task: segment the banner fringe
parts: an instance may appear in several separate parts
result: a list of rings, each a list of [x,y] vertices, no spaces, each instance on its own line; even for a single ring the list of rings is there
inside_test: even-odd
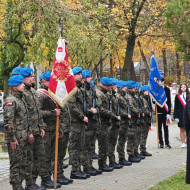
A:
[[[64,106],[68,101],[71,97],[72,96],[77,92],[77,87],[76,87],[71,91],[70,92],[67,96],[63,101],[60,101],[57,97],[52,91],[48,89],[48,91],[51,97],[62,107],[64,107]]]

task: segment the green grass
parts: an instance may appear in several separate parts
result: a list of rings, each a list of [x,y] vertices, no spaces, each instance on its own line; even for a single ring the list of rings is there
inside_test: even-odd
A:
[[[181,190],[190,189],[190,184],[186,184],[185,181],[186,170],[185,168],[183,169],[176,174],[161,182],[154,186],[148,189],[151,190]]]

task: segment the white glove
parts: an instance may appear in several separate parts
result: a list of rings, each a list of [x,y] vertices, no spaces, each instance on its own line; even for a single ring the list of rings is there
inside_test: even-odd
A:
[[[176,123],[179,123],[179,118],[175,118]]]

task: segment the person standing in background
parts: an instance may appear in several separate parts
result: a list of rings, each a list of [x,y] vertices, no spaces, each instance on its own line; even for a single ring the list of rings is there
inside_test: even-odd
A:
[[[182,144],[181,143],[181,148],[186,148],[187,146],[185,142],[185,127],[183,117],[184,109],[186,105],[186,98],[188,93],[189,95],[189,91],[188,88],[186,84],[182,83],[179,88],[178,93],[175,98],[174,114],[174,118],[177,123],[178,123],[178,127],[180,128],[180,136]]]
[[[170,144],[169,143],[169,135],[168,126],[166,124],[167,118],[166,118],[168,113],[169,115],[171,112],[171,100],[170,89],[166,86],[164,84],[164,78],[161,79],[162,85],[164,85],[164,89],[166,94],[167,100],[166,102],[167,106],[165,106],[162,108],[159,106],[157,106],[158,123],[159,136],[159,140],[160,148],[164,148],[164,143],[162,135],[162,126],[163,124],[164,132],[165,144],[165,148],[171,148]],[[167,107],[167,110],[164,108]]]

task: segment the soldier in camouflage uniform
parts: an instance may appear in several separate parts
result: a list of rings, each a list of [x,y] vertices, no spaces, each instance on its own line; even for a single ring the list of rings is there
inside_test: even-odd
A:
[[[135,153],[134,151],[135,147],[135,143],[137,127],[137,122],[139,118],[140,120],[139,114],[137,110],[137,104],[135,94],[136,96],[136,82],[131,80],[129,81],[127,81],[126,85],[128,89],[128,95],[130,107],[131,113],[131,126],[129,126],[128,134],[127,151],[127,152],[129,156],[128,161],[133,162],[139,162],[142,160],[139,158],[135,157]]]
[[[138,150],[140,143],[142,133],[142,129],[144,124],[144,113],[143,106],[142,93],[141,95],[140,90],[141,84],[138,82],[136,82],[136,87],[137,91],[135,97],[136,97],[137,107],[140,117],[139,122],[137,122],[137,127],[135,140],[135,144],[134,153],[136,157],[141,159],[145,159],[145,156],[144,156],[140,154],[139,154]]]
[[[148,92],[148,88],[150,88],[146,85],[142,87],[141,90],[143,94],[142,97],[142,99],[144,107],[144,115],[145,113],[144,120],[144,125],[142,127],[142,131],[140,143],[140,152],[141,150],[140,154],[144,156],[152,156],[152,154],[148,153],[146,150],[146,145],[149,129],[150,124],[151,126],[151,113],[152,109],[151,102]]]
[[[74,69],[73,67],[73,72],[77,86],[77,91],[71,98],[68,103],[71,115],[71,135],[69,141],[69,150],[70,158],[69,162],[72,166],[71,172],[71,176],[69,176],[73,179],[85,179],[91,175],[82,172],[81,169],[81,154],[84,150],[85,136],[85,123],[88,123],[88,117],[84,115],[83,93],[82,88],[82,81],[81,83],[82,77],[82,68],[80,67],[75,67]]]
[[[58,172],[57,174],[58,178],[62,178],[70,183],[74,182],[73,181],[72,179],[66,178],[63,174],[63,169],[67,168],[68,166],[67,164],[63,164],[64,157],[66,156],[66,153],[69,140],[69,136],[71,121],[71,117],[70,110],[68,106],[68,104],[65,104],[63,108],[61,110],[61,115],[63,118],[62,124],[63,128],[63,138],[59,138],[58,143],[58,150],[59,148],[58,155]]]
[[[38,89],[37,92],[39,96],[39,109],[44,121],[46,125],[45,132],[44,141],[45,149],[48,160],[47,166],[46,166],[50,175],[55,172],[54,171],[55,149],[55,138],[56,124],[56,120],[57,116],[60,116],[59,121],[60,119],[59,126],[59,145],[63,144],[62,143],[63,133],[64,128],[63,125],[67,124],[63,122],[63,115],[62,113],[60,117],[61,110],[56,107],[56,103],[51,97],[48,92],[49,83],[51,75],[51,73],[49,72],[45,72],[42,76],[42,80],[43,88]],[[61,184],[62,185],[66,185],[73,181],[74,180],[67,179],[63,174],[62,166],[63,160],[59,160],[58,165],[57,182]],[[59,150],[59,152],[62,152],[62,146],[58,146]],[[66,118],[68,120],[69,118],[70,117]]]
[[[31,86],[33,77],[33,70],[30,68],[21,68],[20,73],[24,78],[25,89],[24,94],[24,100],[26,101],[29,113],[29,117],[30,117],[29,123],[31,128],[31,132],[29,135],[29,139],[32,144],[33,156],[33,177],[34,183],[39,175],[42,179],[41,185],[44,187],[50,188],[54,187],[54,184],[52,180],[51,181],[51,176],[49,172],[48,171],[47,164],[48,166],[48,160],[45,151],[44,142],[42,137],[44,137],[45,133],[44,129],[45,127],[45,123],[44,125],[43,119],[39,110],[39,97],[36,92]]]
[[[100,115],[101,125],[99,131],[98,129],[98,134],[99,154],[99,160],[98,158],[99,169],[104,171],[105,172],[109,172],[113,171],[114,168],[107,165],[106,162],[108,154],[109,137],[111,125],[112,124],[107,122],[111,119],[117,121],[121,120],[120,119],[120,116],[116,116],[113,112],[109,111],[109,103],[110,95],[108,95],[107,91],[111,89],[112,81],[112,79],[106,77],[102,77],[100,80],[101,83],[100,84],[99,88],[97,88],[97,98],[98,96],[97,102],[98,110]]]
[[[9,78],[8,84],[11,88],[7,97],[4,104],[4,118],[5,138],[7,143],[10,163],[10,183],[12,186],[13,190],[23,190],[22,182],[25,178],[26,181],[26,186],[33,186],[32,169],[32,152],[31,145],[28,140],[28,135],[30,134],[29,119],[27,105],[23,98],[24,86],[23,82],[24,78],[20,75],[16,75]]]
[[[84,172],[92,176],[95,176],[102,173],[102,171],[95,169],[92,164],[93,162],[91,155],[91,145],[93,142],[93,137],[94,131],[96,131],[99,126],[99,118],[97,114],[95,114],[92,113],[90,108],[92,108],[93,107],[92,102],[92,91],[90,88],[91,76],[92,72],[89,70],[83,70],[82,73],[83,83],[84,89],[86,93],[86,99],[88,110],[88,126],[85,130],[85,141],[83,153],[82,152],[81,158],[82,164],[84,168]],[[93,119],[93,118],[94,114],[96,118],[96,120]],[[93,108],[96,109],[96,107]],[[96,111],[97,113],[97,110]]]
[[[109,166],[114,168],[115,169],[119,169],[123,167],[122,165],[118,164],[115,160],[115,149],[117,142],[118,137],[119,133],[120,123],[121,122],[113,120],[112,122],[109,139],[108,155],[109,157]],[[120,100],[120,95],[119,97],[116,91],[117,91],[117,87],[116,83],[118,82],[118,79],[112,78],[112,112],[116,115],[120,116],[120,109],[120,105],[118,105]],[[118,111],[119,113],[117,113]]]
[[[130,166],[132,163],[126,160],[125,157],[125,144],[127,140],[128,127],[130,123],[129,124],[131,117],[132,116],[128,112],[128,108],[127,101],[125,95],[126,97],[126,81],[120,81],[117,83],[118,91],[117,91],[119,98],[120,96],[120,110],[121,108],[120,114],[121,118],[119,134],[117,149],[118,154],[119,158],[119,164],[125,166]]]

